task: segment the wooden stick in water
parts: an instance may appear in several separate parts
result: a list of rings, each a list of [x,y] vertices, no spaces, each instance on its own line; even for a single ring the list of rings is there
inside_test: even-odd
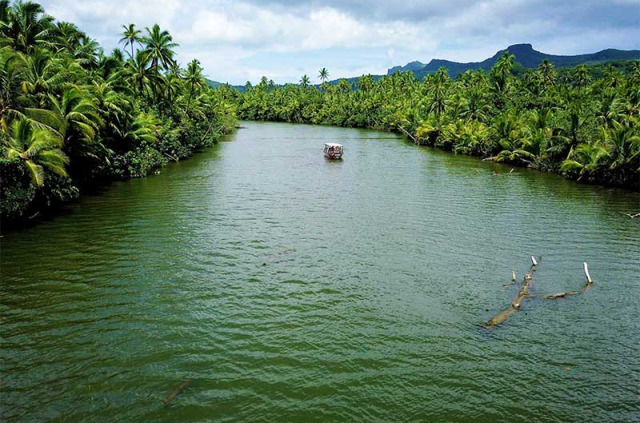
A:
[[[585,276],[587,280],[588,284],[593,284],[593,281],[590,276],[588,269],[588,265],[585,261],[583,264],[583,265]]]
[[[398,126],[399,129],[414,141],[414,143],[419,144],[418,140],[406,130],[401,126]]]
[[[166,405],[179,395],[190,385],[191,381],[191,379],[186,379],[186,380],[173,390],[166,398],[163,403],[163,405]]]

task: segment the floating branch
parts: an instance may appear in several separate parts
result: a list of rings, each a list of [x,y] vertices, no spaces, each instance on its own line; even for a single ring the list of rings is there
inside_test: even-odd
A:
[[[537,266],[538,264],[534,256],[531,256],[532,266]]]
[[[633,214],[629,213],[622,213],[625,215],[631,218],[632,219],[636,219],[634,218],[640,217],[640,213]]]
[[[186,380],[173,390],[166,398],[163,402],[163,405],[166,405],[179,395],[190,385],[191,381],[191,379],[186,379]]]

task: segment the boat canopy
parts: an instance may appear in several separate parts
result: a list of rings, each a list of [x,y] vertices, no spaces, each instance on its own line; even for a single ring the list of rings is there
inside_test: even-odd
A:
[[[342,147],[342,145],[337,143],[325,143],[324,145],[328,147]]]

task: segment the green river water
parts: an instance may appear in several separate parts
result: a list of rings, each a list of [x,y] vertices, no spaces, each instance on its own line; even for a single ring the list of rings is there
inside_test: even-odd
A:
[[[639,422],[640,414],[640,219],[630,219],[622,213],[640,212],[640,193],[577,184],[549,174],[503,166],[416,146],[395,135],[365,130],[249,122],[229,139],[187,161],[170,165],[157,176],[111,184],[102,194],[85,196],[61,215],[27,229],[6,233],[1,240],[0,331],[0,421],[12,422]],[[506,285],[514,269],[521,280],[533,254],[543,256],[531,287],[534,295],[578,289],[583,283],[582,261],[587,261],[595,283],[584,295],[558,300],[527,299],[518,313],[491,331],[477,326],[510,304],[518,288]],[[342,162],[327,161],[322,154],[323,142],[341,142],[346,148]],[[164,407],[164,398],[187,377],[193,380],[184,392]]]

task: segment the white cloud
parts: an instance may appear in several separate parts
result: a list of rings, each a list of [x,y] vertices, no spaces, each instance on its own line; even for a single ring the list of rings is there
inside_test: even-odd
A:
[[[399,22],[367,23],[360,22],[353,17],[331,8],[323,8],[311,11],[305,16],[286,13],[279,13],[266,9],[254,9],[245,3],[219,10],[201,10],[189,28],[184,28],[179,34],[181,39],[202,43],[215,44],[230,43],[249,44],[260,50],[273,51],[292,51],[336,48],[377,47],[395,45],[402,43],[409,44],[421,33],[418,26]]]
[[[48,12],[58,19],[74,22],[103,45],[107,51],[117,46],[123,24],[135,23],[140,29],[157,23],[170,32],[179,44],[178,59],[183,64],[197,56],[212,79],[241,83],[265,75],[279,82],[295,82],[303,72],[315,77],[319,66],[329,68],[332,78],[356,76],[362,73],[385,73],[388,67],[416,60],[427,62],[434,57],[462,61],[482,60],[512,43],[529,42],[540,50],[558,54],[574,54],[608,48],[640,49],[640,30],[636,24],[640,12],[640,0],[566,0],[562,3],[551,0],[414,0],[400,3],[378,0],[363,2],[356,0],[220,0],[132,0],[122,3],[111,0],[40,0]]]

